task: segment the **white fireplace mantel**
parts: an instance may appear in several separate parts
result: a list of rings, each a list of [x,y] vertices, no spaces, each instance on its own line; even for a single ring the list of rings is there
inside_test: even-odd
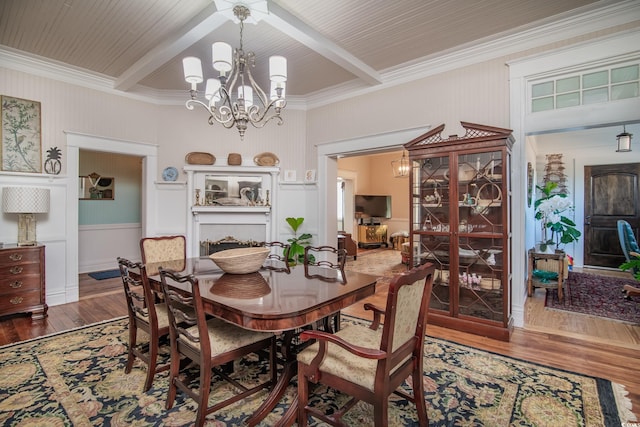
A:
[[[273,201],[277,199],[277,182],[280,171],[278,167],[242,166],[218,166],[186,165],[183,169],[187,175],[187,256],[191,257],[200,255],[200,241],[217,240],[232,236],[239,240],[270,241],[276,235],[275,224],[272,218],[277,218]],[[256,205],[244,206],[206,204],[206,182],[221,180],[236,181],[245,178],[261,178],[260,194],[263,198]],[[199,204],[196,204],[196,189],[200,192]],[[227,194],[238,189],[226,188]],[[225,194],[231,197],[238,197],[237,193],[233,195]]]

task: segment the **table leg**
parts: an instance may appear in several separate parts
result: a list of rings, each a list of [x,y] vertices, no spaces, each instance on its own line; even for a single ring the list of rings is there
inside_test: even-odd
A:
[[[297,374],[297,360],[292,343],[295,335],[295,331],[287,331],[283,334],[281,351],[283,358],[283,363],[284,367],[283,371],[274,387],[260,407],[246,420],[247,425],[251,427],[255,426],[270,413],[281,399],[285,392],[291,380]]]

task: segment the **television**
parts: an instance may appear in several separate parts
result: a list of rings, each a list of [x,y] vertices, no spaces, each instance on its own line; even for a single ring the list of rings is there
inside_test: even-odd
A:
[[[385,195],[355,195],[355,212],[363,217],[380,218],[391,218],[391,196]]]

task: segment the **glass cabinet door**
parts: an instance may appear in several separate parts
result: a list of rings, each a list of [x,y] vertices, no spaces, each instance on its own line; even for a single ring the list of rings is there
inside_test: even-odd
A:
[[[428,261],[436,264],[436,273],[434,280],[431,307],[446,311],[450,311],[451,297],[449,288],[451,215],[450,190],[449,175],[450,161],[448,156],[422,159],[414,163],[414,170],[412,196],[413,222],[413,262],[415,266]]]
[[[456,281],[458,285],[457,308],[458,314],[502,322],[504,312],[502,294],[503,210],[502,151],[463,154],[458,156],[457,192],[458,196],[457,211],[457,231],[458,264]]]

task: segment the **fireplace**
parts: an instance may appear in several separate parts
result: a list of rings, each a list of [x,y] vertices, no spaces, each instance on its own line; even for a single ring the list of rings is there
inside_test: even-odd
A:
[[[236,247],[255,246],[262,242],[269,241],[276,235],[272,217],[276,217],[272,201],[277,199],[277,179],[280,169],[276,167],[187,165],[183,168],[187,174],[188,209],[187,228],[188,256],[206,256],[217,251]],[[224,191],[224,197],[219,195],[219,191]]]

